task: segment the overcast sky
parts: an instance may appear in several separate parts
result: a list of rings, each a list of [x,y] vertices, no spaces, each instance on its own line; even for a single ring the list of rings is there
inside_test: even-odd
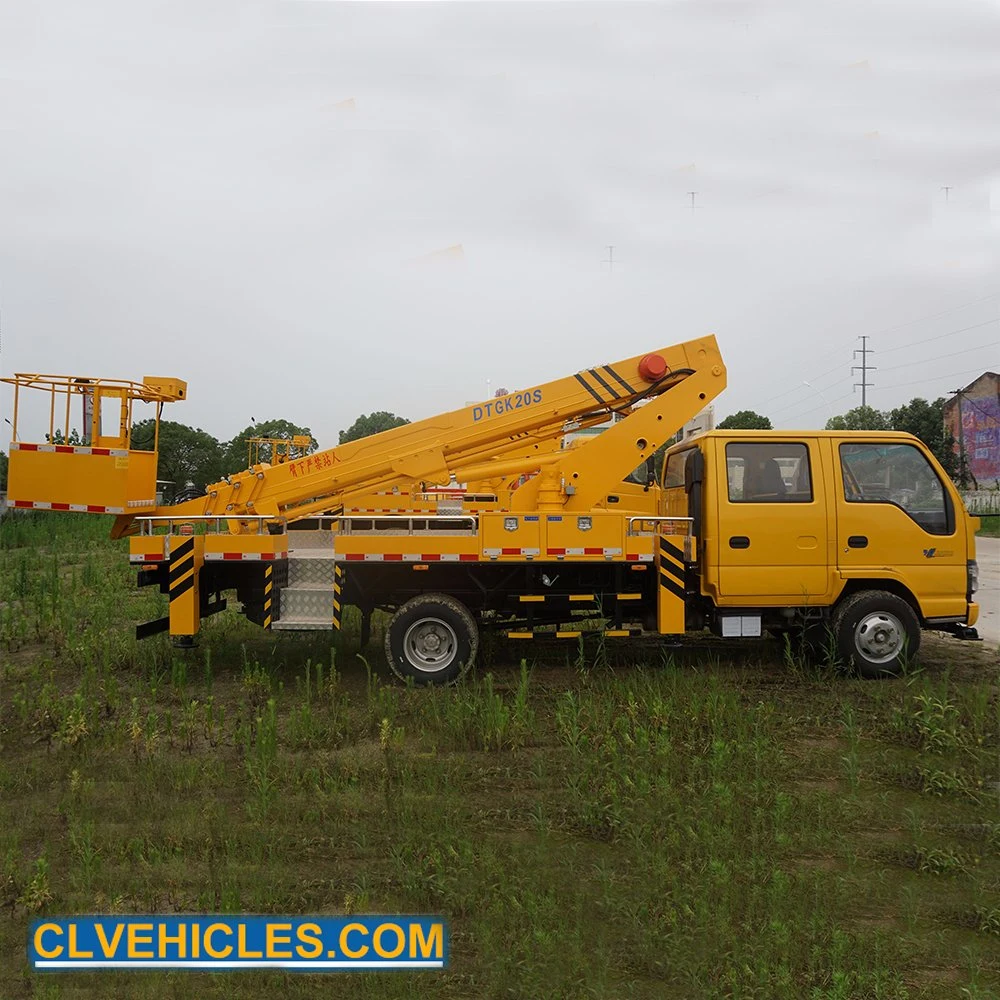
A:
[[[721,2],[578,4],[102,3],[0,4],[0,301],[3,370],[130,378],[163,373],[188,379],[190,398],[164,414],[227,438],[250,422],[278,416],[306,424],[325,446],[361,412],[388,408],[414,420],[486,396],[487,386],[513,389],[710,332],[717,333],[729,371],[729,389],[716,403],[717,417],[747,407],[770,415],[777,426],[813,427],[860,402],[849,369],[859,334],[871,335],[871,403],[884,409],[918,395],[935,398],[1000,365],[1000,9],[989,3]]]

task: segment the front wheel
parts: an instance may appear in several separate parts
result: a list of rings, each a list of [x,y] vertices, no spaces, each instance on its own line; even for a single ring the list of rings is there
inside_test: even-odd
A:
[[[836,611],[833,618],[833,630],[839,654],[848,667],[854,667],[863,677],[873,678],[900,675],[908,659],[914,656],[920,644],[920,632],[918,619],[909,603],[892,593],[880,591],[863,591],[846,598]]]
[[[411,677],[417,684],[448,684],[457,680],[473,665],[478,647],[479,635],[475,620],[461,602],[442,594],[426,594],[413,598],[397,610],[389,622],[385,634],[385,649],[387,660],[394,673],[403,680]]]

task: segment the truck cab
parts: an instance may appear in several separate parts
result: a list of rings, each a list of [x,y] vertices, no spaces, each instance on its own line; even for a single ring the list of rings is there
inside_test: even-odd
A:
[[[665,458],[660,502],[663,515],[692,517],[697,544],[696,574],[700,601],[691,608],[710,627],[728,636],[805,628],[834,643],[840,656],[870,676],[898,672],[919,645],[920,628],[945,630],[967,637],[979,614],[973,596],[976,584],[975,531],[979,520],[969,516],[956,489],[926,445],[911,435],[897,432],[843,432],[713,431],[673,447]]]

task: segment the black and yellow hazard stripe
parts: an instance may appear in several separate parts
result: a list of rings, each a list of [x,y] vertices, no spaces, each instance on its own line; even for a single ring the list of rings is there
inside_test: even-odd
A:
[[[684,556],[683,551],[661,535],[659,540],[660,546],[659,557],[660,585],[682,600],[685,598],[685,579]]]
[[[343,569],[339,564],[335,564],[334,573],[333,596],[333,609],[332,626],[334,630],[341,630],[342,614],[342,593],[344,573]]]
[[[635,395],[637,391],[609,365],[604,365],[603,369],[604,375],[595,368],[588,369],[584,372],[577,373],[574,377],[590,394],[597,402],[603,405],[620,400],[626,396]],[[592,381],[588,381],[584,374],[589,376]]]
[[[271,627],[272,617],[272,605],[273,569],[269,562],[264,569],[264,588],[263,611],[263,626],[266,630]]]
[[[637,390],[628,383],[625,379],[620,376],[616,370],[609,365],[604,365],[603,370],[625,390],[626,394],[634,395]]]
[[[169,567],[169,601],[172,603],[188,591],[194,584],[194,538],[183,541],[177,548],[172,551]]]

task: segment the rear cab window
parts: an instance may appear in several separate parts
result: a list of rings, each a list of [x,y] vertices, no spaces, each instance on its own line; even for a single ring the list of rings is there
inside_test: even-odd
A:
[[[813,489],[808,447],[802,442],[732,442],[726,444],[726,464],[729,502],[734,503],[808,503],[813,501]]]

